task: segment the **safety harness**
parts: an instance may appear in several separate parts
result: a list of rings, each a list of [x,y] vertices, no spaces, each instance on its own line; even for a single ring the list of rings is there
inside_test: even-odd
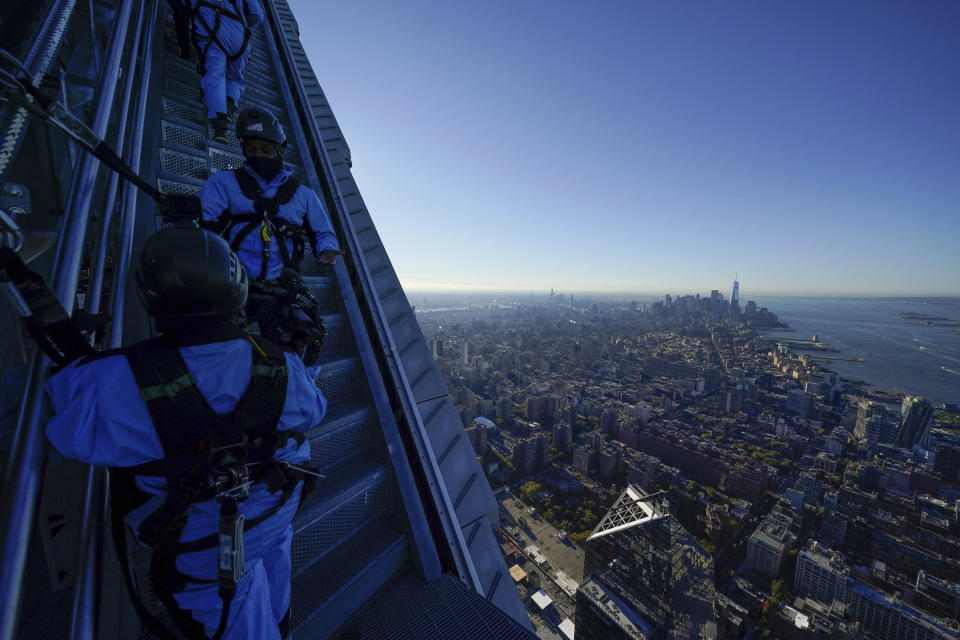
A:
[[[238,3],[242,0],[229,0],[234,10],[230,10],[226,0],[199,0],[191,11],[191,17],[194,23],[195,44],[199,53],[199,69],[201,74],[205,74],[205,64],[209,47],[214,44],[223,51],[228,62],[240,59],[247,47],[252,34],[248,26],[245,14]],[[244,31],[243,41],[238,51],[231,53],[218,37],[219,28],[223,17],[234,20],[242,24]],[[200,8],[208,8],[214,10],[214,22],[211,26],[201,13]],[[197,35],[197,22],[206,32],[206,42],[201,46],[200,42],[201,37]]]
[[[165,477],[168,491],[162,505],[142,521],[138,530],[139,539],[154,549],[148,566],[153,591],[186,637],[204,637],[202,625],[176,603],[174,596],[190,583],[217,584],[223,608],[214,640],[219,639],[225,630],[230,605],[244,571],[243,534],[276,513],[287,501],[302,479],[304,496],[313,488],[315,473],[274,460],[276,449],[292,437],[302,444],[303,434],[276,429],[286,398],[288,371],[281,347],[263,339],[253,342],[250,384],[232,412],[217,414],[201,394],[172,337],[161,336],[118,351],[126,356],[164,450],[164,457],[122,471],[127,474]],[[220,506],[219,530],[189,543],[180,541],[191,505],[216,498]],[[218,547],[218,580],[210,581],[199,580],[176,570],[176,558],[181,554],[206,550]],[[237,506],[249,496],[251,484],[263,482],[271,494],[283,492],[277,506],[258,518],[246,520]],[[244,337],[239,329],[231,326],[219,340]],[[126,513],[139,502],[126,497]],[[152,617],[141,609],[141,617]]]
[[[270,256],[270,249],[274,236],[278,236],[277,246],[283,266],[299,272],[303,258],[305,247],[304,237],[306,235],[312,247],[315,243],[315,238],[308,221],[301,225],[285,220],[279,216],[279,207],[289,202],[293,197],[300,185],[299,181],[293,176],[288,177],[279,187],[272,198],[264,197],[262,189],[256,179],[243,167],[233,170],[233,174],[244,196],[253,202],[253,212],[235,214],[226,208],[213,223],[205,226],[228,239],[236,226],[242,225],[231,242],[231,247],[236,253],[242,241],[257,228],[263,244],[260,271],[256,279],[265,280]],[[290,240],[293,248],[291,253],[285,240]]]

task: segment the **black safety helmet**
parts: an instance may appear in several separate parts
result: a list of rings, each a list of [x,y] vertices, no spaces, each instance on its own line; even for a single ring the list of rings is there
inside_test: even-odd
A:
[[[228,318],[243,310],[247,299],[248,282],[245,270],[225,239],[206,229],[188,226],[173,226],[158,231],[146,239],[135,275],[141,299],[149,313],[158,321],[201,321],[219,318]]]
[[[270,141],[278,145],[286,145],[286,137],[283,127],[276,116],[264,109],[256,107],[249,107],[240,112],[236,125],[236,137],[242,141],[248,138],[258,138]]]

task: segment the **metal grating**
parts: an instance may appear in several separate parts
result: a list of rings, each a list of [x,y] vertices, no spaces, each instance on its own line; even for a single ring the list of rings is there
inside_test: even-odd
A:
[[[375,441],[376,435],[374,431],[375,422],[368,418],[345,426],[333,432],[325,434],[319,438],[311,441],[311,462],[323,469],[342,459],[346,458],[367,448]]]
[[[328,312],[338,308],[335,284],[332,278],[323,278],[306,276],[304,281],[312,293],[318,300],[321,311]],[[307,251],[304,260],[304,267],[308,264],[314,265],[315,263],[313,258],[312,251]]]
[[[245,72],[246,86],[256,86],[273,93],[279,94],[279,87],[274,77],[256,72],[249,65]]]
[[[381,640],[398,640],[408,638],[446,640],[457,638],[467,639],[532,640],[536,637],[514,621],[505,613],[479,596],[450,574],[444,574],[427,584],[412,570],[392,584],[386,592],[380,594],[358,618],[343,631],[342,640],[376,639]]]
[[[356,545],[336,551],[325,560],[324,564],[303,575],[304,583],[295,582],[295,587],[291,602],[291,627],[295,628],[315,611],[323,606],[346,584],[352,580],[372,562],[403,537],[399,533],[380,523],[368,527],[361,535]]]
[[[329,403],[335,403],[356,395],[358,391],[358,383],[355,365],[351,364],[348,368],[337,370],[332,372],[322,371],[315,380],[317,385]]]
[[[199,86],[192,86],[178,81],[170,76],[166,76],[164,84],[166,92],[178,99],[202,104],[202,92]]]
[[[240,148],[240,140],[236,137],[234,129],[231,128],[226,131],[227,142],[227,146],[233,147],[239,150]],[[241,106],[243,106],[243,103],[241,99]]]
[[[182,120],[199,124],[205,122],[204,113],[203,109],[192,105],[186,105],[170,98],[165,96],[161,98],[163,114]]]
[[[284,102],[279,96],[263,91],[256,87],[247,86],[242,96],[241,102],[245,101],[266,107],[275,115],[284,110],[280,105]],[[285,128],[288,126],[284,124]]]
[[[329,355],[333,353],[347,351],[349,345],[345,344],[348,334],[346,323],[342,322],[324,322],[325,333],[321,350],[321,355]]]
[[[162,136],[162,140],[167,143],[174,144],[184,147],[203,151],[205,149],[206,143],[204,132],[185,126],[172,123],[165,121],[161,121]]]
[[[244,157],[240,154],[231,153],[210,146],[209,151],[209,156],[211,172],[231,170],[238,168],[244,164]]]
[[[291,562],[294,574],[304,567],[309,565],[381,514],[387,509],[389,493],[385,478],[381,477],[378,481],[332,512],[319,519],[314,526],[302,530],[295,536],[291,546]]]
[[[199,185],[189,184],[166,179],[158,179],[158,189],[162,192],[166,194],[195,195],[199,193],[201,187]]]
[[[199,86],[200,76],[196,68],[192,68],[178,58],[173,56],[167,55],[165,65],[165,71],[168,77],[172,77],[185,84]]]
[[[266,77],[272,77],[275,75],[275,71],[267,64],[259,60],[250,59],[248,62],[247,69]]]
[[[206,158],[170,149],[162,148],[160,152],[161,158],[161,167],[164,172],[200,179],[205,179],[207,176],[207,162]]]

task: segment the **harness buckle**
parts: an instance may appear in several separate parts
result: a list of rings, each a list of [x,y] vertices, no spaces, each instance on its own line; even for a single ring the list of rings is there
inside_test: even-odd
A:
[[[237,585],[245,572],[243,536],[244,528],[244,514],[236,512],[234,507],[233,513],[221,514],[218,533],[218,581],[220,588],[232,594],[236,589]]]
[[[173,382],[163,385],[162,390],[163,394],[172,399],[181,391],[183,387],[176,382]]]
[[[216,497],[220,500],[230,500],[239,502],[244,500],[249,496],[251,483],[251,479],[248,467],[242,464],[235,464],[227,467],[220,473],[214,477],[214,484],[218,492]]]

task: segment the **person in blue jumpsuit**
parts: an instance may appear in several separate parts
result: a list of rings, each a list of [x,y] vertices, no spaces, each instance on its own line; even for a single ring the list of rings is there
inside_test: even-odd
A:
[[[193,19],[193,36],[198,56],[199,69],[202,75],[201,86],[214,141],[227,143],[226,132],[230,119],[238,106],[244,87],[244,73],[249,57],[250,30],[262,22],[263,14],[257,0],[190,0]]]
[[[172,227],[157,232],[146,241],[136,274],[140,294],[163,339],[176,346],[202,399],[217,415],[229,415],[241,403],[254,375],[263,375],[250,365],[265,346],[264,338],[254,338],[240,331],[235,321],[246,300],[248,279],[224,240],[211,232],[193,227]],[[250,495],[236,506],[248,521],[267,517],[243,534],[245,570],[228,605],[228,616],[222,616],[224,602],[218,593],[218,547],[176,554],[175,567],[187,581],[174,596],[178,607],[201,626],[206,637],[280,639],[286,632],[290,602],[292,520],[298,507],[303,482],[295,479],[293,491],[277,492],[259,480],[247,488]],[[146,402],[149,397],[138,381],[126,355],[143,342],[116,352],[104,352],[75,361],[50,378],[46,386],[55,414],[46,427],[47,437],[62,454],[89,464],[117,467],[169,464],[164,452],[169,443],[156,429]],[[318,426],[326,411],[326,401],[296,355],[278,351],[285,361],[286,389],[280,396],[276,433],[289,432],[290,438],[277,437],[272,459],[288,469],[309,461],[309,444],[293,436]],[[170,486],[163,476],[138,475],[135,484],[148,500],[125,515],[124,523],[142,545],[143,523],[163,502]],[[216,534],[222,514],[215,498],[190,504],[179,540],[183,544]],[[196,429],[196,419],[185,415],[176,417]]]
[[[203,217],[201,225],[223,235],[230,243],[253,280],[275,280],[286,266],[299,272],[299,264],[284,264],[284,255],[293,256],[296,252],[296,244],[305,236],[318,264],[333,264],[341,253],[325,207],[316,193],[308,187],[297,182],[292,170],[284,165],[283,156],[286,146],[286,135],[278,118],[263,108],[247,108],[238,115],[236,131],[245,159],[243,167],[232,171],[220,171],[210,176],[199,192]],[[289,199],[275,204],[275,211],[267,211],[270,198],[282,198],[282,191],[289,191]],[[277,233],[279,225],[287,225],[291,234]]]
[[[237,136],[241,141],[246,163],[233,171],[216,172],[206,181],[199,194],[202,206],[201,226],[213,230],[227,239],[254,281],[247,307],[247,319],[251,326],[257,325],[261,334],[296,350],[310,367],[317,364],[322,348],[323,325],[318,306],[299,276],[302,261],[307,251],[312,253],[317,263],[331,265],[341,256],[335,234],[321,200],[313,190],[299,183],[282,161],[287,139],[282,126],[274,115],[262,108],[247,108],[237,118]]]

